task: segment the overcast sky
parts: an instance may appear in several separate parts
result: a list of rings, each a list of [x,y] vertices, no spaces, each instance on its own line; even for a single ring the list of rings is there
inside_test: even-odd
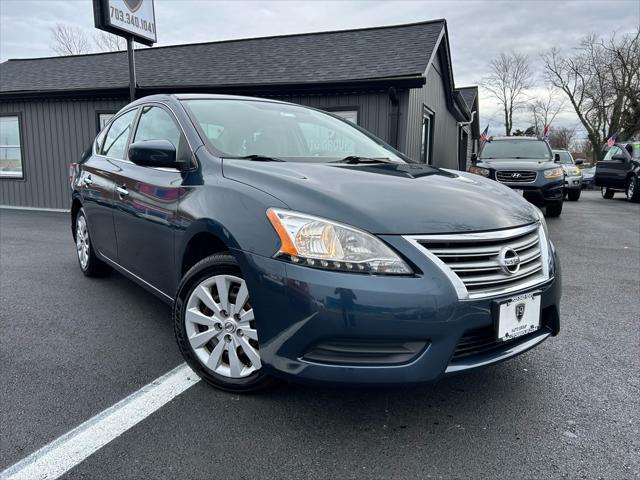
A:
[[[439,18],[447,19],[456,87],[476,84],[487,72],[488,61],[503,51],[516,50],[529,56],[542,85],[542,73],[538,57],[540,51],[553,47],[570,48],[591,31],[607,36],[611,31],[626,32],[640,26],[640,0],[514,1],[337,1],[267,1],[155,0],[158,41],[158,45],[165,45],[284,34],[407,23]],[[19,0],[0,0],[0,59],[52,56],[50,28],[60,23],[78,26],[93,34],[92,0],[37,1]],[[485,92],[481,92],[482,125],[491,124],[491,133],[498,134],[503,131],[503,121],[494,102]],[[577,125],[576,115],[569,111],[557,118],[556,125]],[[529,125],[528,116],[523,113],[518,116],[515,126],[525,128]]]

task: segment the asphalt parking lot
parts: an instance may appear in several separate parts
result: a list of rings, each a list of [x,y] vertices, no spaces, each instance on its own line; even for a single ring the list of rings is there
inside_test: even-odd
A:
[[[142,478],[224,479],[247,478],[602,478],[611,479],[640,478],[640,206],[621,200],[602,200],[598,192],[589,191],[577,203],[567,202],[561,218],[548,220],[552,238],[561,255],[564,288],[561,334],[522,356],[496,366],[440,380],[436,384],[400,389],[331,389],[285,384],[260,395],[240,396],[216,391],[199,382],[63,475],[67,479]],[[0,471],[8,467],[182,363],[173,336],[168,307],[118,274],[101,280],[85,279],[78,268],[67,214],[0,210],[0,258],[1,332]]]

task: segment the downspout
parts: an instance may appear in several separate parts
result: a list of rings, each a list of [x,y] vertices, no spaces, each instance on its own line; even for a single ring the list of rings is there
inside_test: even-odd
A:
[[[460,127],[466,126],[471,124],[472,123],[473,123],[476,112],[475,110],[471,112],[471,117],[470,121],[466,122],[457,122],[457,125]]]
[[[388,94],[391,104],[391,109],[389,115],[390,124],[389,131],[389,144],[394,148],[398,149],[398,145],[399,123],[400,119],[399,112],[399,100],[397,92],[395,87],[391,86],[388,90]]]

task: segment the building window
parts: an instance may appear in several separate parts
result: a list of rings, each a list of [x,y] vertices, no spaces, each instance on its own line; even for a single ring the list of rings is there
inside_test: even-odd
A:
[[[432,144],[433,140],[433,131],[434,117],[433,113],[425,107],[423,111],[422,125],[420,158],[421,162],[432,166],[433,160],[432,156],[433,146]]]
[[[335,111],[331,111],[331,113],[339,116],[346,120],[351,122],[356,125],[358,124],[358,114],[357,110],[333,110]]]
[[[98,132],[102,131],[107,124],[110,120],[115,114],[115,112],[99,112],[97,115],[97,126]]]
[[[23,170],[20,137],[19,116],[0,116],[0,177],[5,178],[23,178]]]

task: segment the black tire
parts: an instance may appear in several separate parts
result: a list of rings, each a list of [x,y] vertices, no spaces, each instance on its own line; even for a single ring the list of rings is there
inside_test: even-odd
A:
[[[263,367],[243,378],[232,378],[221,375],[203,365],[191,346],[188,339],[185,321],[187,302],[195,288],[204,280],[215,275],[226,274],[243,278],[239,265],[233,256],[226,253],[209,256],[195,264],[184,276],[180,283],[173,311],[174,329],[178,346],[187,364],[206,382],[216,388],[236,393],[248,393],[262,390],[274,384],[276,380],[266,373]]]
[[[80,268],[84,275],[88,277],[103,277],[107,276],[112,272],[112,268],[107,264],[98,258],[96,255],[86,221],[87,217],[83,208],[80,208],[76,216],[74,224],[74,238],[76,242],[77,257]],[[78,227],[80,219],[83,221],[86,229],[86,242],[88,249],[87,261],[84,265],[79,252],[78,243]]]
[[[545,216],[548,217],[556,217],[560,216],[561,213],[563,208],[563,201],[551,204],[550,204],[546,206],[546,212]]]
[[[625,191],[628,201],[636,203],[640,202],[640,182],[637,176],[633,175],[628,179]]]
[[[601,187],[601,194],[604,199],[611,199],[614,197],[615,191],[607,187]]]
[[[573,189],[568,191],[568,197],[569,201],[578,201],[581,195],[581,190],[577,189]]]

